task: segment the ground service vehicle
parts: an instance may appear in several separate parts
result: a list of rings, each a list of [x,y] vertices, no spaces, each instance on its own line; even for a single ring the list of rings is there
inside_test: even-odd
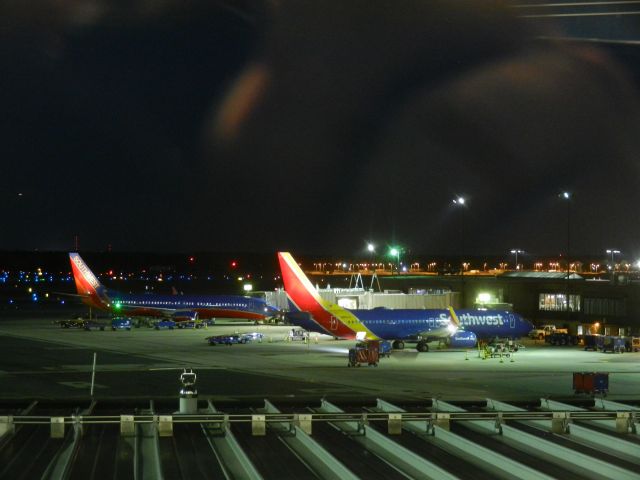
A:
[[[601,338],[603,338],[602,349],[603,352],[624,353],[626,349],[626,343],[624,337],[614,336],[605,336]]]
[[[596,351],[602,349],[603,337],[600,335],[585,335],[583,338],[584,350],[591,350]]]
[[[378,366],[380,351],[380,341],[370,341],[368,342],[360,342],[354,347],[349,349],[348,358],[348,366],[351,367],[357,366],[358,367],[362,364],[372,365],[376,367]]]
[[[176,322],[171,320],[160,320],[156,322],[153,325],[156,330],[164,329],[168,329],[172,330],[176,326]]]
[[[59,323],[60,327],[63,328],[84,328],[85,320],[81,319],[77,319],[61,320]]]
[[[609,385],[608,373],[598,372],[573,372],[573,389],[576,394],[581,393],[585,393],[593,395],[598,394],[606,395],[608,391],[608,383]]]
[[[578,345],[580,340],[578,336],[560,332],[555,332],[545,337],[545,342],[554,345]]]
[[[121,329],[127,330],[131,330],[133,323],[131,319],[126,317],[120,317],[112,319],[111,324],[111,328],[113,331]]]
[[[537,339],[541,340],[550,335],[554,333],[568,333],[568,329],[564,328],[559,328],[554,325],[545,325],[534,329],[529,332],[528,336],[533,339]]]
[[[210,346],[212,346],[224,344],[229,346],[233,344],[243,343],[247,343],[247,339],[243,339],[238,335],[232,334],[230,335],[219,335],[207,337],[206,339],[209,343]]]
[[[97,330],[104,331],[105,329],[105,324],[89,320],[83,322],[83,329],[87,331],[92,330]]]
[[[240,339],[246,341],[244,342],[255,341],[261,342],[264,337],[264,333],[254,332],[250,332],[248,333],[244,333],[240,335]]]

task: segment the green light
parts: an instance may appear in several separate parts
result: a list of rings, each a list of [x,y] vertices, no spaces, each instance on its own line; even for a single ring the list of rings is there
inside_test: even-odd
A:
[[[390,252],[390,255],[395,257],[398,256],[399,252],[400,251],[396,248],[391,248],[389,254]]]
[[[114,305],[114,306],[116,310],[120,310],[122,305],[121,304],[120,302],[116,302]]]

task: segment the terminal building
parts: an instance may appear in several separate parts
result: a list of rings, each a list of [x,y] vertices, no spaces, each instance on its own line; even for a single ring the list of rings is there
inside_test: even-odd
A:
[[[595,333],[613,335],[640,335],[640,282],[629,278],[627,274],[621,273],[612,278],[590,278],[572,272],[570,276],[562,272],[506,271],[488,275],[422,275],[404,274],[389,276],[382,276],[367,289],[318,289],[323,297],[347,308],[360,308],[365,309],[383,306],[389,308],[446,308],[450,305],[456,308],[504,308],[511,309],[536,324],[554,324],[560,327],[567,327],[572,334]],[[308,272],[312,281],[321,284],[340,282],[334,276],[320,275],[316,272]]]

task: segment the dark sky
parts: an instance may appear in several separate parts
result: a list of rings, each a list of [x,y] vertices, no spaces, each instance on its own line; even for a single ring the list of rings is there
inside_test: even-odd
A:
[[[415,253],[450,254],[461,251],[477,254],[500,253],[516,247],[533,252],[557,253],[566,251],[569,212],[572,251],[597,254],[607,248],[619,248],[629,255],[640,255],[638,208],[639,109],[637,85],[601,51],[531,41],[536,35],[505,11],[475,5],[409,1],[400,9],[383,0],[317,7],[314,2],[281,2],[273,12],[255,3],[187,2],[190,8],[146,13],[124,9],[84,18],[72,10],[57,13],[56,22],[45,22],[32,12],[8,11],[0,54],[0,104],[2,108],[0,198],[0,249],[71,249],[74,234],[80,234],[81,249],[132,251],[272,251],[282,249],[308,253],[355,253],[369,240],[379,245],[399,243]],[[237,129],[220,123],[219,105],[242,69],[259,64],[258,88],[240,90],[224,111],[233,118],[250,106]],[[570,213],[557,194],[565,188],[574,192]],[[459,194],[469,197],[466,209],[454,209],[450,200]]]

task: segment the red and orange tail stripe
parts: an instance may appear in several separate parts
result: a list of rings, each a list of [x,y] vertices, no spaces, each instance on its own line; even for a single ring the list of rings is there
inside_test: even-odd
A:
[[[352,339],[353,338],[375,340],[379,338],[363,324],[354,313],[328,301],[323,300],[289,252],[279,252],[278,257],[286,293],[299,310],[309,312],[317,323],[337,337]]]

